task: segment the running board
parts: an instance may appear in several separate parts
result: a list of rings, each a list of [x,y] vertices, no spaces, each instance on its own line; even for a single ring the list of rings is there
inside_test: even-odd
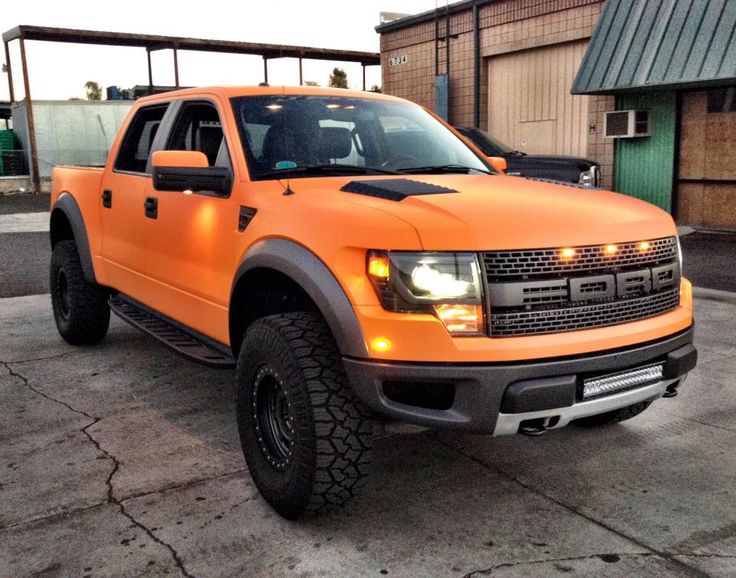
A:
[[[183,356],[207,366],[218,368],[235,368],[235,360],[227,350],[226,346],[197,333],[139,303],[131,298],[120,293],[110,298],[109,303],[112,312],[132,326],[149,334],[167,346]]]

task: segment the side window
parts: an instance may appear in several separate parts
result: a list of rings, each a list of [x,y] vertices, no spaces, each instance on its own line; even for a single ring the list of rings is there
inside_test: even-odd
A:
[[[145,173],[150,151],[162,119],[169,104],[144,107],[138,110],[133,118],[125,135],[114,166],[115,170],[139,173]]]
[[[207,102],[188,102],[183,105],[167,144],[166,150],[198,151],[205,154],[210,166],[217,166],[230,167],[230,162],[219,115],[215,106]]]

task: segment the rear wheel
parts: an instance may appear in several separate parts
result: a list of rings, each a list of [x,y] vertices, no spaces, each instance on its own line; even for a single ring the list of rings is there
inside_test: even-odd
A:
[[[57,243],[53,249],[50,272],[50,286],[53,312],[57,328],[61,336],[68,342],[75,345],[87,345],[97,343],[103,339],[109,327],[110,313],[108,302],[108,291],[102,287],[85,279],[78,251],[74,241],[66,240]]]
[[[351,499],[364,484],[371,463],[372,427],[367,410],[355,397],[347,382],[339,353],[331,333],[319,315],[307,311],[268,316],[253,323],[245,335],[238,359],[237,372],[238,399],[237,413],[241,444],[252,477],[261,494],[278,513],[287,518],[313,514],[339,506]]]
[[[608,425],[618,423],[635,417],[644,411],[651,405],[652,401],[645,401],[610,412],[579,419],[574,422],[577,425],[584,427],[595,427]]]

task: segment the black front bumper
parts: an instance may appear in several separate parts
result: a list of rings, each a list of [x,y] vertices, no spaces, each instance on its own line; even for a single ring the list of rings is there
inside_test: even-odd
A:
[[[479,433],[494,433],[499,414],[524,414],[579,406],[581,402],[582,381],[586,378],[609,374],[658,362],[664,362],[664,380],[671,381],[680,379],[696,365],[697,353],[693,345],[693,326],[687,330],[660,340],[628,348],[564,358],[557,358],[523,363],[457,364],[393,363],[360,360],[343,358],[348,378],[358,397],[376,412],[398,420],[432,427],[471,431]],[[409,389],[426,386],[427,390],[452,390],[452,396],[439,396],[426,405],[414,405],[401,401],[390,393],[403,385]]]

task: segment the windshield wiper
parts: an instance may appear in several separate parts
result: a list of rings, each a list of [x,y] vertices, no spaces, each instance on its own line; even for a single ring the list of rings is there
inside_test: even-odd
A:
[[[398,174],[397,171],[375,167],[371,167],[359,165],[341,164],[320,164],[318,165],[309,165],[290,168],[271,170],[259,173],[258,177],[279,176],[277,177],[300,176],[315,174],[362,174],[366,175],[371,174]]]
[[[450,174],[454,173],[461,174],[467,174],[472,171],[475,171],[486,174],[495,174],[483,169],[454,164],[445,164],[443,165],[431,165],[414,167],[400,168],[396,172],[405,173],[430,174]]]

